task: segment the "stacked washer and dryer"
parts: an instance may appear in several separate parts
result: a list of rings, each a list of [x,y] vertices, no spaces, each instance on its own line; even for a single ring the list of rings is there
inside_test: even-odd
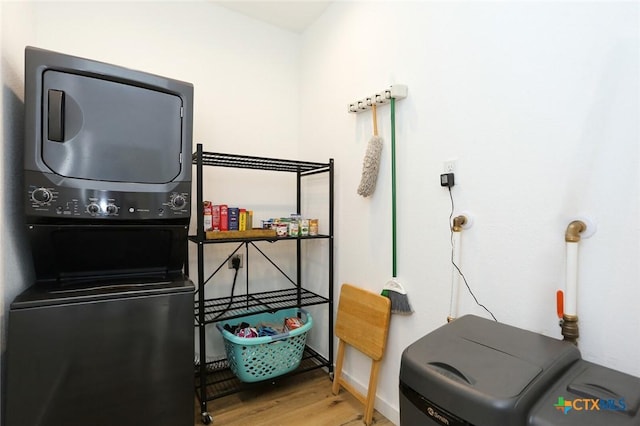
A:
[[[9,426],[38,425],[137,425],[193,426],[194,422],[193,377],[193,283],[183,274],[191,206],[191,170],[193,90],[192,84],[83,58],[30,47],[25,48],[25,106],[24,185],[25,232],[31,246],[35,283],[13,301],[9,311],[5,424]]]

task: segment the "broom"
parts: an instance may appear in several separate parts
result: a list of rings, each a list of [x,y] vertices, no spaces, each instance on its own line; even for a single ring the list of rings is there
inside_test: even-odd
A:
[[[389,298],[391,302],[391,312],[397,314],[408,315],[413,313],[406,291],[403,287],[397,280],[397,260],[396,227],[396,194],[395,139],[395,98],[391,97],[390,101],[391,127],[391,163],[392,185],[392,279],[385,284],[381,293],[384,296]]]
[[[372,195],[375,189],[378,173],[382,148],[382,138],[378,136],[376,106],[375,102],[372,106],[373,122],[373,135],[369,141],[367,149],[363,163],[363,167],[361,179],[357,192],[360,196],[367,197]]]

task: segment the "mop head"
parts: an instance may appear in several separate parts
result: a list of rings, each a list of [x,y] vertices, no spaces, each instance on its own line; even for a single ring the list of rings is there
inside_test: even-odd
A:
[[[373,136],[369,141],[366,154],[363,163],[363,167],[361,181],[357,191],[358,194],[364,197],[372,195],[375,189],[379,168],[382,149],[382,138],[378,136]]]
[[[413,310],[409,302],[407,294],[402,285],[395,280],[390,280],[384,287],[381,293],[381,295],[390,299],[391,303],[391,312],[395,314],[408,315],[412,314]]]

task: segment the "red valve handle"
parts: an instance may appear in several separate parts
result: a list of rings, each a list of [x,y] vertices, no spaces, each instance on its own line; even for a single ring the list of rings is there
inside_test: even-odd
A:
[[[564,294],[562,290],[558,290],[556,294],[557,310],[557,312],[558,318],[562,319],[564,315]]]

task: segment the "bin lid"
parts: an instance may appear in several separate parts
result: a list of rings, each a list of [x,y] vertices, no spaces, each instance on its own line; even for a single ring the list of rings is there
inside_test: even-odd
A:
[[[580,357],[579,350],[572,344],[504,324],[467,314],[443,326],[420,339],[405,349],[401,361],[400,381],[434,404],[471,423],[510,425],[523,425],[528,411],[542,393],[547,390],[558,376]],[[493,417],[497,423],[491,423]]]
[[[541,397],[532,410],[527,425],[532,426],[595,426],[605,425],[612,426],[635,426],[640,425],[640,378],[623,373],[588,361],[580,360],[565,374]]]

